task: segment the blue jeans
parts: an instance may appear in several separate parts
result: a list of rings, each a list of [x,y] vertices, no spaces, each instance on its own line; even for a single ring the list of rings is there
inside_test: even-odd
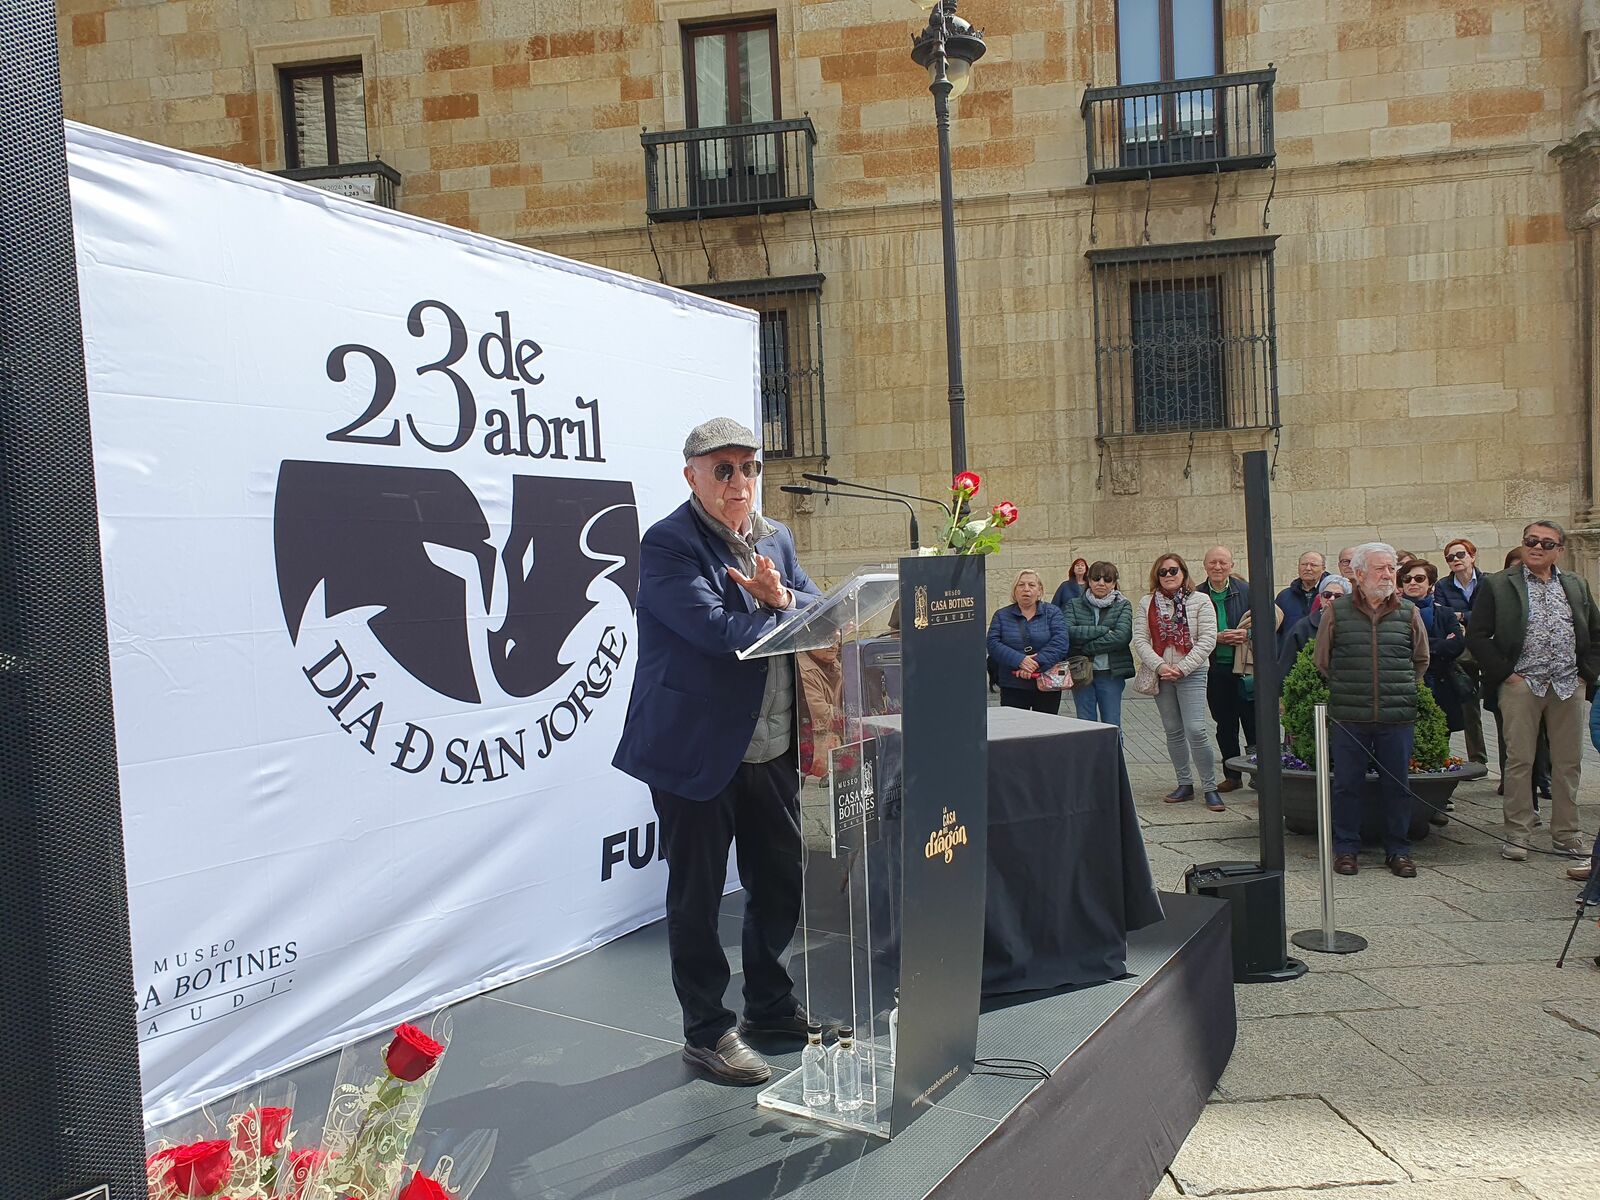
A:
[[[1092,721],[1097,720],[1107,724],[1120,726],[1122,702],[1125,680],[1108,671],[1095,670],[1091,684],[1074,686],[1073,693],[1076,715],[1079,719]]]
[[[1376,759],[1385,815],[1384,845],[1386,858],[1410,854],[1409,830],[1412,806],[1408,778],[1414,731],[1412,723],[1330,722],[1330,751],[1333,780],[1332,802],[1333,846],[1335,854],[1358,854],[1361,843],[1361,819],[1368,763]]]

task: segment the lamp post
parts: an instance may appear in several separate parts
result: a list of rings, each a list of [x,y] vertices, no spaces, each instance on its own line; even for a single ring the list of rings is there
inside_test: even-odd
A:
[[[965,397],[962,370],[950,138],[950,100],[963,94],[970,85],[973,65],[987,50],[981,32],[956,14],[957,0],[913,0],[929,14],[927,26],[913,39],[912,60],[928,71],[934,101],[938,140],[944,276],[948,389],[951,435],[952,474],[966,470]]]

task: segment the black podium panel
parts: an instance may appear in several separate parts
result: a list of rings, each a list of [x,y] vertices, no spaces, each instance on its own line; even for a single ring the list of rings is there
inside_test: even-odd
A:
[[[892,1126],[897,1132],[925,1109],[924,1103],[968,1073],[975,1050],[980,997],[987,845],[987,766],[985,642],[985,564],[981,557],[905,557],[899,563],[903,666],[904,848],[901,907],[900,1020],[904,1031],[896,1061]]]

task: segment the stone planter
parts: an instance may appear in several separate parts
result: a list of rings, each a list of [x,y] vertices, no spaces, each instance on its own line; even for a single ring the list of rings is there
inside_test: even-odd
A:
[[[1414,843],[1425,839],[1430,833],[1429,816],[1446,802],[1461,781],[1482,779],[1488,772],[1483,764],[1465,763],[1458,770],[1433,773],[1417,773],[1409,775],[1409,786],[1418,799],[1413,800],[1409,836]],[[1283,767],[1281,797],[1286,828],[1291,832],[1315,836],[1317,829],[1317,808],[1315,772]],[[1376,773],[1368,773],[1363,798],[1361,836],[1364,844],[1382,845],[1384,820],[1382,793]],[[1227,759],[1225,766],[1250,778],[1252,790],[1258,764],[1244,756]]]

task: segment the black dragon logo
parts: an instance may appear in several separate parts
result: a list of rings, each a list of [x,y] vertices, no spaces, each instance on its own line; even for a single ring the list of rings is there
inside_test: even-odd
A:
[[[483,696],[474,671],[469,579],[438,564],[429,546],[463,553],[487,608],[494,597],[497,557],[488,522],[475,495],[454,472],[440,469],[286,460],[280,466],[275,506],[275,553],[280,600],[290,637],[297,643],[307,606],[321,583],[327,617],[366,606],[380,609],[367,624],[397,665],[435,692],[462,702],[479,703]],[[607,575],[635,605],[639,579],[639,524],[631,482],[518,475],[512,478],[510,528],[500,556],[506,587],[503,622],[488,633],[488,655],[498,687],[511,696],[529,697],[558,681],[571,665],[559,657],[564,639],[593,606],[586,593],[595,579]]]

